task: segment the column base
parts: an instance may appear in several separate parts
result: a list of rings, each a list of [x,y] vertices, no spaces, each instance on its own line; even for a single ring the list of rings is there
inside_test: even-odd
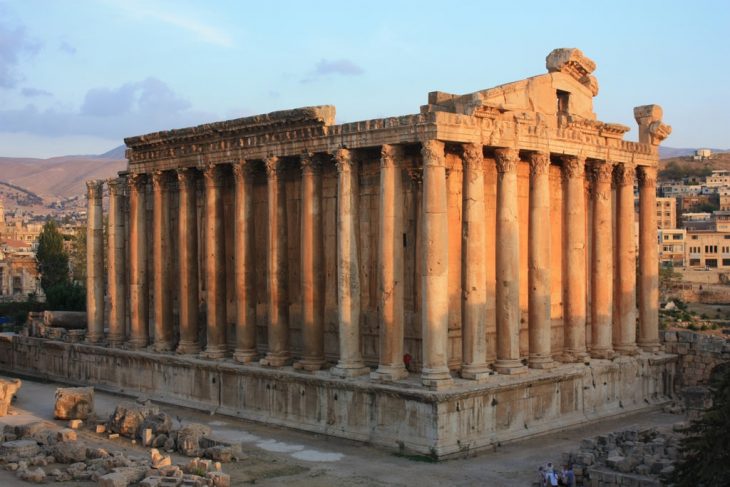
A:
[[[145,348],[148,346],[148,341],[144,339],[136,338],[132,338],[126,343],[126,347],[133,350],[137,350]]]
[[[471,364],[463,365],[460,372],[460,376],[465,379],[474,380],[478,381],[485,380],[493,373],[489,366],[486,363],[477,365]]]
[[[86,334],[85,340],[87,343],[101,345],[104,340],[105,337],[102,335],[90,335]]]
[[[446,366],[434,369],[422,368],[421,379],[422,384],[430,389],[438,390],[450,388],[453,384],[453,379],[448,368]]]
[[[611,349],[598,349],[592,348],[590,352],[591,358],[596,359],[603,359],[610,360],[614,358],[618,354]]]
[[[374,380],[389,382],[397,381],[405,378],[410,375],[403,365],[398,366],[386,365],[379,365],[376,371],[370,373],[370,378]]]
[[[204,358],[216,360],[224,358],[227,354],[227,350],[225,345],[215,345],[213,346],[208,346],[202,353],[201,351],[201,356]]]
[[[294,362],[293,367],[298,370],[312,371],[316,371],[322,369],[326,362],[324,358],[313,358],[304,358],[298,361]]]
[[[344,363],[340,362],[335,366],[329,369],[330,374],[336,377],[345,378],[358,377],[370,373],[370,368],[366,366],[360,361],[358,362]]]
[[[586,351],[564,350],[559,358],[560,362],[567,363],[584,363],[589,361],[590,357]]]
[[[654,353],[658,352],[661,348],[661,346],[658,340],[653,340],[651,341],[643,342],[639,341],[638,346],[644,351],[650,353]]]
[[[243,363],[252,363],[257,360],[258,354],[255,349],[235,349],[233,353],[233,357],[236,362]]]
[[[201,352],[201,347],[199,343],[193,342],[180,341],[176,350],[176,353],[181,354],[197,354]]]
[[[528,368],[535,369],[548,369],[556,367],[557,365],[551,356],[537,356],[533,357],[528,357]]]
[[[498,359],[494,365],[494,369],[497,373],[507,375],[516,375],[526,373],[528,372],[527,366],[524,365],[520,359]]]
[[[156,352],[166,352],[173,351],[174,347],[172,343],[168,341],[164,341],[166,342],[155,342],[153,345],[153,350]]]
[[[108,345],[113,348],[121,348],[124,344],[124,337],[119,335],[115,336],[114,336],[109,335],[107,339],[108,341]]]
[[[638,348],[635,344],[628,345],[614,345],[614,351],[621,355],[634,356],[638,355],[640,352]]]
[[[270,352],[263,358],[259,361],[260,365],[264,366],[273,367],[281,367],[291,364],[291,358],[289,352],[278,352],[274,353]]]

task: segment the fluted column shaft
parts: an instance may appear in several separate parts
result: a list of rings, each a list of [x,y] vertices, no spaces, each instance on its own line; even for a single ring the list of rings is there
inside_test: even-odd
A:
[[[381,148],[380,171],[378,265],[378,308],[379,330],[379,363],[377,371],[373,373],[373,378],[385,380],[398,380],[408,375],[403,362],[404,318],[403,308],[404,304],[403,228],[402,160],[403,156],[401,147],[385,145]]]
[[[287,234],[286,230],[287,224],[286,197],[285,185],[282,176],[283,166],[278,157],[270,156],[265,162],[268,179],[268,232],[267,236],[268,248],[267,258],[268,272],[268,314],[269,318],[268,335],[268,351],[266,357],[261,360],[261,364],[275,367],[284,366],[290,360],[289,343],[289,323],[288,283]]]
[[[572,156],[564,156],[562,170],[564,189],[564,199],[566,262],[566,275],[564,293],[564,344],[562,360],[566,362],[579,362],[585,360],[586,356],[585,328],[586,322],[586,226],[585,199],[585,158]]]
[[[360,347],[360,293],[359,260],[357,240],[358,208],[358,190],[357,167],[350,150],[340,149],[335,154],[338,176],[337,205],[337,248],[338,310],[340,355],[337,365],[331,369],[332,374],[343,377],[362,375],[369,372],[362,359]]]
[[[125,208],[126,194],[124,190],[125,186],[124,179],[109,179],[108,184],[110,192],[108,227],[108,242],[109,250],[108,261],[109,273],[108,288],[110,300],[110,306],[108,340],[110,345],[116,347],[122,345],[125,339],[126,309],[126,255]]]
[[[188,354],[193,354],[201,351],[198,334],[199,314],[198,226],[197,209],[197,170],[190,168],[182,168],[177,170],[177,174],[179,185],[179,218],[178,229],[180,278],[179,289],[179,310],[180,338],[177,349],[177,353]]]
[[[503,374],[514,374],[526,372],[526,367],[521,364],[519,347],[520,305],[519,301],[520,287],[520,273],[517,165],[520,159],[518,149],[497,149],[495,152],[498,176],[497,187],[497,215],[496,238],[498,245],[496,251],[496,280],[497,359],[494,366],[496,371]]]
[[[609,162],[593,164],[593,213],[591,295],[591,356],[595,358],[609,358],[613,356],[612,340],[613,302],[613,254],[614,256],[612,225],[612,202],[611,185],[614,165]]]
[[[128,178],[130,194],[129,242],[130,272],[129,280],[130,284],[130,337],[128,345],[132,348],[142,348],[148,346],[149,336],[149,305],[147,271],[147,259],[148,251],[147,247],[146,200],[146,176],[142,174],[130,174]]]
[[[448,216],[446,174],[444,145],[442,141],[430,140],[423,143],[421,151],[423,162],[423,191],[422,220],[423,226],[422,251],[422,331],[423,365],[421,377],[424,385],[434,388],[449,386],[453,382],[448,367],[448,315],[449,309],[448,294]]]
[[[91,180],[86,182],[87,188],[87,314],[87,328],[86,341],[93,343],[98,343],[104,341],[104,255],[103,232],[103,211],[102,206],[103,180]]]
[[[528,244],[528,264],[529,298],[528,307],[529,355],[528,364],[530,368],[545,368],[553,366],[551,344],[551,252],[550,237],[551,231],[550,208],[550,188],[549,179],[550,157],[548,153],[532,153],[530,160],[530,182]]]
[[[219,168],[213,164],[206,168],[204,174],[206,203],[205,208],[206,270],[206,297],[207,311],[206,315],[207,333],[207,342],[204,354],[207,358],[218,359],[223,357],[227,354],[226,335],[226,277],[222,187],[223,183]]]
[[[647,351],[657,351],[659,347],[658,305],[659,301],[658,284],[657,228],[656,205],[656,167],[648,167],[644,166],[639,168],[639,210],[640,224],[639,247],[640,300],[639,311],[639,334],[638,343],[640,347]]]
[[[617,199],[618,203],[617,214],[617,260],[616,265],[618,292],[618,326],[613,339],[615,350],[623,354],[636,354],[636,257],[634,207],[634,193],[635,169],[633,165],[621,164],[617,173]],[[656,212],[656,207],[651,210]]]
[[[154,351],[168,351],[173,349],[173,337],[171,281],[170,276],[171,269],[170,236],[169,186],[168,175],[165,171],[155,171],[152,176],[153,188],[153,251],[154,273]]]
[[[303,357],[294,366],[310,371],[319,370],[324,364],[324,305],[323,294],[324,286],[322,224],[322,186],[320,162],[311,154],[304,153],[300,160],[302,172],[301,195],[301,273]]]
[[[253,361],[257,358],[256,341],[256,314],[255,277],[256,267],[254,261],[253,194],[252,169],[247,161],[232,164],[235,186],[234,250],[235,280],[236,310],[236,343],[234,353],[234,360],[245,364]]]
[[[463,378],[479,380],[488,377],[490,372],[486,359],[487,350],[486,335],[487,294],[486,289],[486,243],[483,147],[479,144],[466,144],[463,149],[464,184],[463,196],[462,267],[463,291],[462,330],[462,361],[461,374]]]

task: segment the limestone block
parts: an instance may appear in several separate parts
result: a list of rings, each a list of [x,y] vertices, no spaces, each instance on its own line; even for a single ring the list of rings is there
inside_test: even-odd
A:
[[[75,442],[71,442],[57,443],[52,450],[53,455],[58,463],[68,464],[85,461],[87,456],[87,448],[82,442]]]
[[[73,419],[69,421],[69,428],[74,429],[78,429],[83,425],[83,421],[79,419]]]
[[[0,379],[0,417],[7,415],[9,407],[14,396],[21,387],[22,383],[19,379]]]
[[[150,476],[145,478],[139,483],[139,487],[156,487],[160,486],[161,481],[163,477],[157,476]]]
[[[43,311],[43,322],[46,327],[59,327],[67,329],[85,329],[87,325],[87,319],[86,312],[66,311]]]
[[[152,414],[144,418],[140,426],[140,430],[137,435],[142,438],[142,432],[146,429],[151,429],[154,436],[162,434],[166,434],[170,432],[172,428],[172,420],[170,416],[163,412]]]
[[[218,462],[228,463],[232,461],[233,457],[233,451],[230,447],[218,446],[205,449],[204,456]]]
[[[204,436],[211,434],[211,429],[207,426],[193,423],[185,426],[178,431],[178,451],[182,454],[188,456],[200,456],[203,452],[200,443]]]
[[[77,432],[72,429],[68,428],[64,428],[56,433],[56,442],[74,441],[78,440],[77,439]]]
[[[22,458],[29,458],[39,454],[40,449],[36,441],[32,440],[16,440],[3,443],[0,447],[0,458],[2,458],[6,461],[12,462],[17,461]]]
[[[140,427],[146,418],[150,416],[159,414],[159,409],[155,406],[147,404],[138,404],[129,402],[125,402],[117,406],[108,423],[110,432],[118,433],[129,438],[135,438],[138,433],[141,432]]]
[[[117,487],[126,487],[131,484],[136,483],[143,479],[147,470],[143,467],[120,467],[115,469],[110,473],[99,478],[98,486]]]
[[[155,448],[150,449],[150,459],[152,467],[156,469],[172,465],[171,457],[163,455]]]
[[[77,419],[87,419],[90,413],[92,413],[94,408],[94,391],[93,387],[77,387],[75,388],[60,388],[56,389],[55,398],[54,417],[57,419],[66,419],[70,420]]]
[[[214,487],[230,487],[231,484],[230,479],[230,475],[220,472],[207,472],[206,477],[209,481],[209,486]]]
[[[37,468],[33,470],[24,470],[18,472],[18,477],[22,480],[29,482],[38,483],[44,483],[46,479],[46,474],[42,468]]]

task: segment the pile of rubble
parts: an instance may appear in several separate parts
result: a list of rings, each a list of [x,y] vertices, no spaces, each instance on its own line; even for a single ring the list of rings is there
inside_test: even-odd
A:
[[[592,485],[610,487],[632,485],[646,487],[662,485],[658,476],[671,474],[674,469],[673,463],[679,458],[678,437],[670,434],[663,434],[652,428],[640,430],[629,430],[612,433],[582,440],[580,450],[563,454],[563,463],[574,465],[574,471],[578,485]]]
[[[69,428],[62,428],[55,424],[41,421],[19,426],[5,426],[0,435],[0,466],[15,473],[22,480],[39,483],[50,481],[91,481],[106,487],[125,487],[132,484],[148,487],[230,487],[230,476],[222,472],[221,463],[241,459],[240,448],[217,442],[210,438],[210,427],[193,423],[174,429],[172,418],[148,402],[119,404],[107,421],[96,421],[93,412],[93,388],[62,388],[57,390],[54,412],[56,419],[69,420]],[[93,436],[93,430],[107,440],[123,436],[131,439],[130,444],[140,444],[151,449],[139,456],[92,446],[102,438]],[[176,452],[194,458],[183,464],[174,464],[171,454]],[[87,424],[87,430],[79,437],[78,429]]]

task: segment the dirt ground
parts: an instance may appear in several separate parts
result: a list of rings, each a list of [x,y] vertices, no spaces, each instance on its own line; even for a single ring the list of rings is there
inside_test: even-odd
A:
[[[551,433],[540,437],[507,444],[471,457],[434,463],[400,456],[380,448],[345,440],[280,428],[173,406],[160,405],[162,409],[182,424],[194,422],[207,424],[213,429],[213,437],[241,444],[246,458],[236,463],[224,464],[223,471],[231,475],[232,486],[252,483],[263,486],[302,487],[377,486],[530,486],[536,477],[537,467],[549,461],[560,464],[561,452],[578,448],[581,439],[633,427],[668,427],[684,418],[654,410]],[[0,418],[0,426],[42,420],[52,421],[54,391],[60,384],[25,380],[10,415]],[[130,456],[148,456],[150,451],[123,438],[110,440],[90,431],[84,431],[78,436],[110,451],[123,451]],[[96,391],[95,408],[98,418],[107,417],[118,403],[129,398]],[[0,486],[31,485],[17,479],[13,473],[0,469]],[[89,486],[93,482],[63,482],[63,486]],[[173,463],[185,463],[185,458],[173,454]],[[57,421],[60,426],[66,422]]]

